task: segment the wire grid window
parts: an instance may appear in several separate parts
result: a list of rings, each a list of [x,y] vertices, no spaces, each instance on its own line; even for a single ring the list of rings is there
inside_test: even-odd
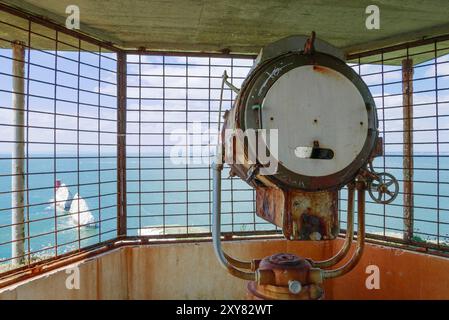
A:
[[[117,122],[116,72],[117,68],[116,54],[99,46],[20,17],[0,11],[0,21],[2,33],[0,40],[0,272],[15,266],[30,264],[36,261],[59,256],[116,237],[117,197]],[[24,87],[23,95],[13,91],[13,81],[19,77],[13,75],[13,63],[21,63],[13,53],[12,48],[14,41],[19,41],[23,47],[23,77]],[[24,176],[23,203],[13,201],[13,187],[12,182],[17,174],[12,171],[18,162],[24,165]],[[14,122],[16,104],[12,100],[24,96],[24,124]],[[17,129],[24,131],[24,157],[13,157],[13,150],[21,141],[15,133]],[[13,224],[12,215],[23,208],[24,222]],[[12,247],[23,242],[24,251],[23,256],[13,256]],[[11,234],[14,227],[24,227],[24,236],[16,238]],[[15,35],[10,38],[3,35]]]
[[[226,70],[233,84],[239,88],[253,64],[253,59],[231,57],[227,58],[206,56],[137,55],[127,54],[127,215],[128,235],[136,235],[160,237],[167,236],[188,236],[211,233],[212,188],[212,172],[210,168],[215,152],[219,117],[231,106],[235,95],[229,88],[224,88],[222,111],[221,115],[217,114],[219,110],[222,74]],[[261,230],[273,230],[273,226],[255,216],[254,190],[238,178],[228,178],[223,180],[222,207],[222,232],[235,233],[255,232]]]
[[[115,238],[117,232],[117,187],[117,91],[118,51],[75,33],[45,26],[29,19],[0,10],[0,183],[0,272],[8,269],[15,259],[29,265],[38,260],[55,257]],[[221,77],[225,69],[233,84],[240,87],[254,60],[235,57],[127,53],[126,183],[127,236],[184,237],[208,234],[211,230],[212,174],[209,166],[213,160],[218,129]],[[386,205],[377,204],[367,197],[367,229],[369,237],[412,244],[417,246],[448,250],[449,235],[449,40],[442,39],[351,56],[349,63],[368,85],[376,101],[381,135],[384,140],[384,156],[375,159],[374,170],[389,172],[396,176],[400,184],[400,194],[393,203]],[[223,181],[223,232],[238,234],[277,231],[274,226],[255,216],[254,191],[238,178],[228,178]],[[22,95],[13,91],[13,65],[21,61],[14,60],[12,48],[16,40],[23,47],[24,113],[24,123],[16,126],[13,97]],[[404,125],[402,62],[405,58],[413,61],[413,76],[407,84],[412,86],[411,149],[412,157],[407,157],[404,139],[409,130]],[[25,178],[23,203],[17,207],[13,202],[13,166],[22,160]],[[25,156],[21,158],[13,157],[13,149],[17,142],[15,132],[18,127],[23,129]],[[235,93],[225,87],[222,111],[230,109]],[[25,222],[12,223],[12,213],[23,207]],[[12,246],[23,241],[25,250],[22,256],[12,256]],[[25,235],[19,239],[12,236],[12,228],[23,225]],[[412,165],[412,182],[406,192],[404,186],[408,179],[405,175],[408,165]],[[342,191],[340,205],[341,214],[346,211],[346,194]],[[403,218],[407,209],[412,211],[412,221]],[[346,216],[342,214],[341,221],[344,229]]]
[[[449,243],[449,40],[434,40],[421,45],[407,46],[393,50],[379,50],[374,54],[354,56],[349,64],[360,74],[374,96],[378,113],[380,134],[384,141],[384,156],[375,159],[373,169],[377,172],[388,172],[397,177],[401,191],[394,202],[386,205],[376,203],[367,196],[366,219],[368,237],[409,243],[418,246],[447,250]],[[407,85],[412,92],[411,115],[404,110],[403,96]],[[413,60],[413,76],[409,79],[403,78],[403,59]],[[342,191],[342,213],[346,208],[346,193]],[[412,210],[412,219],[405,219],[407,210]],[[406,135],[410,133],[411,138],[408,142]],[[342,214],[343,226],[346,216]],[[405,123],[410,119],[410,127]],[[410,186],[405,186],[410,179]],[[406,169],[411,165],[412,170]],[[406,156],[411,152],[411,157]]]

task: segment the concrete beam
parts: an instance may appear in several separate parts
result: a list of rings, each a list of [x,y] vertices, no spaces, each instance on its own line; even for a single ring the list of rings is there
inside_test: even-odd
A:
[[[81,19],[81,32],[88,34],[126,49],[133,49],[144,47],[149,50],[160,51],[221,52],[228,49],[231,53],[257,54],[261,48],[267,44],[293,34],[309,34],[312,30],[316,31],[318,37],[343,50],[347,54],[359,52],[449,33],[449,26],[446,13],[449,9],[449,3],[445,0],[436,0],[429,2],[418,0],[401,1],[363,0],[322,1],[318,2],[302,0],[290,1],[267,0],[262,2],[257,0],[210,1],[202,0],[79,0],[76,4],[80,7]],[[66,6],[73,4],[71,0],[26,0],[19,2],[11,0],[0,0],[2,2],[41,16],[63,25],[67,16],[65,12]],[[376,4],[380,9],[380,30],[367,30],[365,26],[366,6]],[[0,33],[4,38],[14,38],[14,31],[3,29]],[[34,47],[45,49],[45,43],[35,38]],[[417,64],[427,59],[434,58],[430,55],[413,59]],[[400,59],[394,63],[400,65]]]

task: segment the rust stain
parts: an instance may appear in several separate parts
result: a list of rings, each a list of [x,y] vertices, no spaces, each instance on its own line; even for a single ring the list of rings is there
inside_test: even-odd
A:
[[[330,77],[339,78],[339,77],[338,73],[337,73],[331,69],[318,65],[313,65],[313,69],[314,71],[324,75],[326,75]]]
[[[292,193],[292,198],[290,207],[291,213],[289,218],[292,220],[293,225],[296,225],[295,236],[296,239],[307,240],[323,240],[334,239],[338,234],[338,193],[334,191],[324,192],[297,192]]]
[[[285,201],[283,191],[279,189],[271,188],[260,187],[256,189],[256,211],[257,215],[267,221],[276,225],[281,228],[283,227],[282,221],[284,209],[283,207]]]
[[[329,74],[331,73],[329,69],[318,65],[314,65],[313,68],[314,71],[322,73],[329,73]]]
[[[256,189],[256,212],[258,216],[269,222],[274,224],[282,229],[285,237],[290,240],[326,240],[335,239],[338,235],[339,230],[338,223],[338,191],[318,192],[303,192],[295,190],[285,190],[273,188],[260,187]]]

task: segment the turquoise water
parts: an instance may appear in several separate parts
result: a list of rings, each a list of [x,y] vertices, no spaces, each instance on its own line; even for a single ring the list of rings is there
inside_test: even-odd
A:
[[[80,171],[93,170],[79,173],[79,184],[89,184],[79,187],[80,194],[87,202],[92,213],[97,221],[102,220],[100,228],[76,228],[62,212],[56,211],[52,205],[54,180],[58,179],[68,185],[73,194],[77,192],[78,175],[75,171],[77,167],[77,159],[61,159],[54,160],[37,159],[45,155],[37,155],[29,159],[29,172],[33,173],[58,171],[56,174],[30,174],[29,189],[43,188],[29,192],[29,218],[31,222],[25,226],[32,238],[25,243],[27,248],[44,256],[55,255],[54,244],[58,242],[58,254],[109,239],[114,238],[116,233],[116,159],[111,156],[100,160],[93,158],[79,159]],[[163,225],[181,226],[190,225],[189,232],[200,232],[209,229],[210,220],[211,182],[208,178],[212,176],[207,166],[173,166],[167,158],[164,165],[162,158],[141,158],[140,163],[141,171],[133,169],[139,168],[138,158],[127,158],[128,196],[128,221],[129,235],[137,234],[137,228]],[[437,160],[436,156],[415,156],[415,176],[415,180],[428,182],[415,182],[415,219],[420,220],[427,220],[431,222],[415,221],[415,233],[422,238],[433,242],[439,232],[440,241],[449,241],[449,162],[447,156],[440,157],[440,170],[437,178]],[[254,220],[253,207],[253,192],[246,184],[239,180],[225,180],[223,194],[224,230],[231,230],[230,223],[234,224],[233,231],[252,230],[254,221],[261,223],[260,219]],[[9,193],[11,186],[11,177],[6,176],[11,172],[11,160],[0,160],[0,244],[0,260],[8,259],[11,255],[11,243],[5,243],[11,240],[11,211],[7,209],[11,206],[11,198]],[[400,194],[393,204],[385,206],[372,203],[367,203],[367,232],[382,233],[385,226],[387,234],[399,234],[402,229],[402,195]],[[402,157],[392,155],[385,157],[385,166],[392,168],[386,170],[402,180]],[[139,198],[139,183],[130,180],[154,180],[140,183],[140,189],[142,193]],[[259,224],[257,229],[271,229],[271,225]],[[380,158],[375,165],[384,166]],[[438,177],[440,182],[439,188],[435,182]],[[100,174],[96,171],[99,167],[103,170]],[[346,208],[343,200],[342,209]],[[441,222],[438,228],[437,219]],[[343,213],[342,221],[346,220]],[[165,178],[165,183],[159,181]],[[231,187],[237,191],[231,192]]]
[[[29,217],[30,223],[25,226],[27,236],[29,227],[30,241],[25,244],[26,248],[33,252],[39,251],[40,256],[55,255],[54,244],[58,242],[58,254],[95,243],[115,237],[116,219],[116,172],[116,162],[114,158],[101,159],[100,164],[102,171],[100,175],[97,171],[81,172],[79,176],[79,183],[84,185],[77,188],[78,177],[76,172],[77,166],[77,159],[59,159],[55,161],[46,159],[37,159],[46,155],[36,155],[29,159],[29,189],[38,189],[29,191],[28,201],[30,205],[29,211],[24,214]],[[70,218],[67,213],[56,211],[52,204],[54,197],[54,191],[53,186],[56,178],[70,186],[69,188],[73,195],[78,191],[87,202],[90,209],[96,220],[108,220],[101,223],[101,228],[80,228],[79,233],[82,240],[78,244],[78,228],[72,224]],[[11,211],[3,209],[11,207],[11,195],[7,192],[11,191],[11,177],[5,176],[11,173],[11,160],[0,160],[0,211],[0,244],[0,259],[10,258],[11,254],[11,244],[3,244],[11,239],[11,231],[9,226],[11,223]],[[79,160],[80,170],[96,170],[99,164],[97,159],[93,158]],[[53,172],[55,168],[58,174],[32,174],[42,172]],[[57,235],[53,234],[54,230],[58,230]],[[99,206],[105,209],[98,210]],[[58,217],[55,219],[55,211]],[[97,185],[100,180],[102,184]]]

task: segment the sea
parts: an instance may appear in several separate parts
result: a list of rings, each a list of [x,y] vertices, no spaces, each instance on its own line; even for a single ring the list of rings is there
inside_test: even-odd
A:
[[[53,256],[113,238],[116,234],[116,173],[117,163],[114,155],[105,156],[99,159],[94,155],[86,155],[78,160],[69,155],[63,155],[54,160],[51,155],[40,154],[29,158],[28,163],[29,168],[28,195],[25,201],[31,205],[25,210],[26,222],[26,234],[31,238],[25,242],[26,250],[33,253],[34,258]],[[198,226],[197,231],[210,230],[211,174],[208,165],[181,165],[167,164],[168,159],[155,155],[140,158],[129,155],[127,161],[128,197],[128,222],[129,234],[138,234],[142,230],[159,226],[163,223],[172,226]],[[449,155],[437,156],[430,154],[419,154],[414,157],[415,170],[414,181],[414,210],[415,220],[414,224],[415,236],[426,241],[445,243],[449,242]],[[402,182],[402,157],[398,154],[391,154],[376,160],[375,171],[386,171],[394,175],[399,181],[400,193],[394,202],[388,205],[376,204],[367,196],[366,218],[367,232],[401,238],[403,229]],[[262,220],[254,217],[253,192],[243,181],[233,179],[233,182],[225,181],[224,202],[225,224],[234,224],[234,230],[252,230],[254,220],[259,222],[263,230],[271,227],[262,224]],[[11,155],[0,155],[0,262],[7,263],[11,257],[11,160],[6,159]],[[68,213],[53,206],[55,180],[60,180],[68,186],[72,194],[78,192],[86,201],[96,221],[102,220],[96,228],[75,226]],[[343,189],[340,196],[341,226],[345,228],[346,193]],[[149,180],[140,184],[131,180],[139,180]],[[78,165],[81,173],[77,174]],[[228,173],[223,173],[224,179]],[[233,192],[229,191],[232,186]],[[57,253],[55,248],[57,242]]]

